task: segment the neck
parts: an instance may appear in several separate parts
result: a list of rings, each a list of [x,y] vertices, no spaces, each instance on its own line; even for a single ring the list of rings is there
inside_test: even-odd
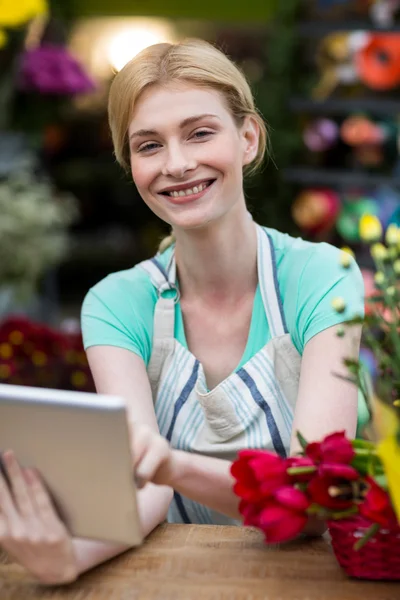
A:
[[[258,279],[257,272],[257,236],[255,224],[249,216],[243,203],[243,208],[234,209],[222,218],[201,229],[188,231],[180,230],[175,232],[176,238],[176,260],[182,294],[186,296],[224,301],[228,298],[233,301],[244,294],[255,291]]]

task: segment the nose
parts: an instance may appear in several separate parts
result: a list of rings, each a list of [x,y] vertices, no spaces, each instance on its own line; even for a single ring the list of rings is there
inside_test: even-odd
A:
[[[185,151],[180,144],[174,144],[169,147],[166,155],[166,159],[161,173],[165,176],[171,176],[178,179],[183,178],[186,172],[195,169],[197,165],[193,157],[190,156],[188,151]]]

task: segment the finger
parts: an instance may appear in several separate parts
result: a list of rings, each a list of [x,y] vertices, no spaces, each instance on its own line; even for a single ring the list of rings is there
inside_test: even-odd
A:
[[[10,490],[4,476],[0,469],[0,512],[7,520],[14,519],[18,518],[18,513],[15,506]]]
[[[140,485],[144,485],[145,481],[146,482],[152,481],[157,472],[163,465],[167,458],[167,454],[161,444],[159,448],[152,446],[151,452],[147,452],[137,466],[135,475]]]
[[[148,448],[150,444],[151,436],[154,435],[154,432],[145,426],[141,426],[133,429],[133,461],[135,467],[140,463],[145,455]]]
[[[50,496],[39,475],[32,469],[26,469],[26,479],[27,479],[37,516],[44,525],[46,527],[59,527],[62,523],[57,514]]]
[[[3,460],[9,480],[16,508],[22,517],[32,517],[34,514],[34,510],[32,501],[26,481],[22,470],[13,452],[12,451],[8,451],[3,454]]]

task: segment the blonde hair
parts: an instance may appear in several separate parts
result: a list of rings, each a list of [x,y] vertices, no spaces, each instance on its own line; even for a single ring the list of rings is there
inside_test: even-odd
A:
[[[269,145],[269,138],[266,124],[256,108],[250,87],[244,75],[234,63],[222,52],[207,42],[195,39],[190,39],[175,44],[165,43],[153,45],[145,49],[124,66],[122,70],[115,76],[110,89],[108,107],[109,121],[116,159],[125,170],[129,172],[130,154],[128,132],[135,105],[143,91],[152,85],[179,81],[192,83],[198,86],[214,89],[222,94],[237,125],[241,126],[246,116],[252,116],[258,124],[260,132],[258,150],[256,156],[250,165],[245,166],[244,174],[250,174],[256,171],[261,165]],[[171,244],[171,240],[161,242],[160,250]]]

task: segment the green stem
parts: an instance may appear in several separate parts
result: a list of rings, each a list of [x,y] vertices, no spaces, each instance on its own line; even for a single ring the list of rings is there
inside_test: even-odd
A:
[[[317,469],[316,467],[310,466],[304,466],[302,467],[291,467],[287,469],[287,473],[290,475],[296,475],[309,474],[314,473]]]
[[[373,523],[367,530],[363,537],[359,540],[353,546],[354,550],[358,551],[373,537],[374,537],[379,530],[381,526],[377,523]]]

